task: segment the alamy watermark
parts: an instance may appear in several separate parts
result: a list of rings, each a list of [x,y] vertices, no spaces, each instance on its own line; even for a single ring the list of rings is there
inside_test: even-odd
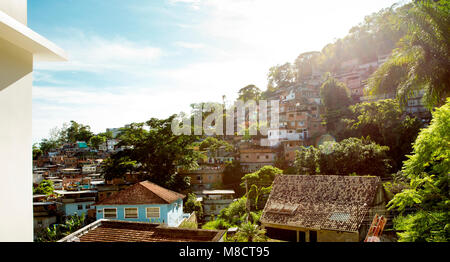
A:
[[[253,137],[259,133],[264,136],[267,136],[269,129],[279,129],[279,100],[260,100],[257,102],[253,100],[246,101],[238,100],[235,104],[227,108],[220,104],[200,104],[194,107],[195,113],[189,117],[185,116],[181,116],[172,120],[171,127],[173,134],[178,135],[223,135],[231,136],[236,134],[241,135],[247,134]]]

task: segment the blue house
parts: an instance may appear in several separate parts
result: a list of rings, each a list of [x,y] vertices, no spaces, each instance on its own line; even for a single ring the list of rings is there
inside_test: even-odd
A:
[[[179,193],[166,189],[148,181],[143,181],[127,188],[95,204],[96,210],[96,219],[107,219],[127,221],[149,222],[158,223],[173,227],[177,227],[186,216],[183,212],[183,199],[185,196]]]
[[[60,195],[59,202],[62,203],[62,210],[65,216],[70,216],[75,215],[82,216],[84,213],[87,217],[88,210],[95,208],[92,206],[95,202],[97,193],[97,191],[91,190],[72,191],[62,190],[55,190],[54,192],[59,195]]]

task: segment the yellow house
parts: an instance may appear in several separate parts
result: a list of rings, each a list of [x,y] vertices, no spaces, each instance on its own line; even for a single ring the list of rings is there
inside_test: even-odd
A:
[[[62,49],[27,27],[27,0],[0,0],[0,166],[2,167],[0,189],[0,208],[2,212],[0,219],[0,241],[33,241],[33,211],[32,184],[32,84],[33,61],[65,61],[67,56]]]

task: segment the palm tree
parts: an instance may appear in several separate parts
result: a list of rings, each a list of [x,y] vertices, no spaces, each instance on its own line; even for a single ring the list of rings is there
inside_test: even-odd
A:
[[[430,109],[436,106],[443,105],[450,92],[450,5],[448,0],[437,1],[422,0],[415,1],[414,5],[400,22],[406,22],[408,29],[408,33],[398,42],[398,48],[394,49],[390,59],[379,68],[368,80],[369,94],[374,95],[386,93],[396,93],[401,104],[405,105],[410,97],[417,95],[420,90],[424,90],[424,103]]]
[[[258,225],[249,222],[247,223],[243,223],[236,234],[238,239],[240,239],[244,240],[248,242],[256,242],[265,241],[266,239],[265,233],[266,231],[262,229],[260,229]]]

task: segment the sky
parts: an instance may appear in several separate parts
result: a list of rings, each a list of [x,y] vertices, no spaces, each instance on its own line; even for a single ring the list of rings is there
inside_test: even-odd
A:
[[[221,102],[224,94],[227,101],[234,101],[239,89],[253,83],[262,90],[266,90],[268,70],[271,66],[292,62],[301,53],[309,51],[320,51],[325,45],[345,36],[352,27],[362,22],[364,17],[394,4],[399,0],[324,0],[318,1],[296,0],[118,0],[28,0],[28,26],[65,50],[69,57],[68,62],[38,62],[34,63],[33,98],[33,144],[49,136],[50,130],[72,120],[90,126],[94,133],[104,132],[106,128],[120,127],[133,122],[143,122],[153,117],[164,118],[177,113],[190,111],[190,104],[211,101]]]

